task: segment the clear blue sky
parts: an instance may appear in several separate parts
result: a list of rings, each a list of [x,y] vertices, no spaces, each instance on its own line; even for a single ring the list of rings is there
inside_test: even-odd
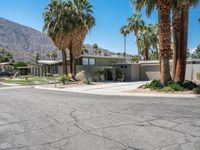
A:
[[[91,44],[97,43],[101,47],[111,50],[115,52],[123,52],[123,36],[119,32],[119,28],[126,23],[126,18],[132,15],[133,11],[131,5],[128,0],[90,0],[94,7],[94,14],[96,18],[96,26],[91,30],[86,39],[85,42]],[[0,0],[0,17],[2,17],[19,23],[25,25],[29,26],[42,32],[43,23],[43,19],[42,14],[45,7],[49,2],[51,0]],[[197,18],[200,18],[200,5],[194,9],[191,9],[190,13],[189,32],[189,43],[188,47],[191,49],[195,48],[200,42],[200,23],[197,22]],[[128,52],[132,54],[136,54],[137,50],[135,42],[135,38],[133,34],[129,34],[127,42],[127,46]],[[157,14],[155,11],[150,18],[146,18],[143,14],[143,18],[146,23],[155,23],[157,20]]]

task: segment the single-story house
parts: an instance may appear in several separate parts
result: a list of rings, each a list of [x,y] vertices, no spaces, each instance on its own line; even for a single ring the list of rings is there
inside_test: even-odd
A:
[[[127,59],[123,58],[125,57],[100,56],[85,55],[81,55],[76,61],[77,67],[77,71],[84,70],[87,68],[92,69],[88,71],[91,72],[97,68],[103,68],[112,66],[112,64],[123,63],[127,62]],[[58,74],[62,75],[63,69],[62,64],[62,60],[39,60],[38,63],[40,67],[34,71],[32,71],[34,75],[37,74],[41,75],[46,76],[54,74]],[[71,64],[70,63],[68,58],[68,64]],[[69,65],[68,66],[68,70],[69,69]],[[128,61],[130,61],[129,59]],[[89,66],[91,67],[88,67]]]

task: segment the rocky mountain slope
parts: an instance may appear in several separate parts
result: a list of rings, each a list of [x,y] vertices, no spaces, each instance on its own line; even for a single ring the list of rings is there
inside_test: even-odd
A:
[[[39,52],[43,59],[46,59],[46,56],[48,52],[49,51],[56,48],[51,40],[47,35],[29,27],[16,23],[0,17],[0,48],[4,48],[5,50],[11,52],[14,57],[15,60],[18,60],[33,61],[36,53]],[[111,56],[116,55],[116,53],[100,48],[98,49],[102,52],[101,55],[104,56]],[[84,45],[88,50],[88,54],[91,55],[96,55],[92,45],[88,44]],[[57,59],[60,59],[61,54],[59,54],[59,58]]]

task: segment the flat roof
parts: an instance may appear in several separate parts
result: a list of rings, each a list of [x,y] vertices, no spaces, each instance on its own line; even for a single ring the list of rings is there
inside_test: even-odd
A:
[[[84,57],[85,59],[85,57],[90,58],[103,58],[116,59],[131,59],[129,58],[120,57],[114,56],[101,56],[87,55],[82,55],[78,58]]]
[[[3,65],[1,66],[6,65],[10,65],[12,63],[8,62],[3,62],[5,63],[0,63],[0,65]]]
[[[38,63],[43,64],[50,65],[59,64],[57,63],[62,63],[62,60],[55,60],[57,61],[51,60],[39,60]]]

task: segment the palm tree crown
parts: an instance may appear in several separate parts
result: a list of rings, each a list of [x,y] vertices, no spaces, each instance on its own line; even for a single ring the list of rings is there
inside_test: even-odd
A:
[[[120,33],[124,35],[125,36],[127,36],[130,32],[130,30],[128,26],[126,25],[125,25],[120,29]]]

